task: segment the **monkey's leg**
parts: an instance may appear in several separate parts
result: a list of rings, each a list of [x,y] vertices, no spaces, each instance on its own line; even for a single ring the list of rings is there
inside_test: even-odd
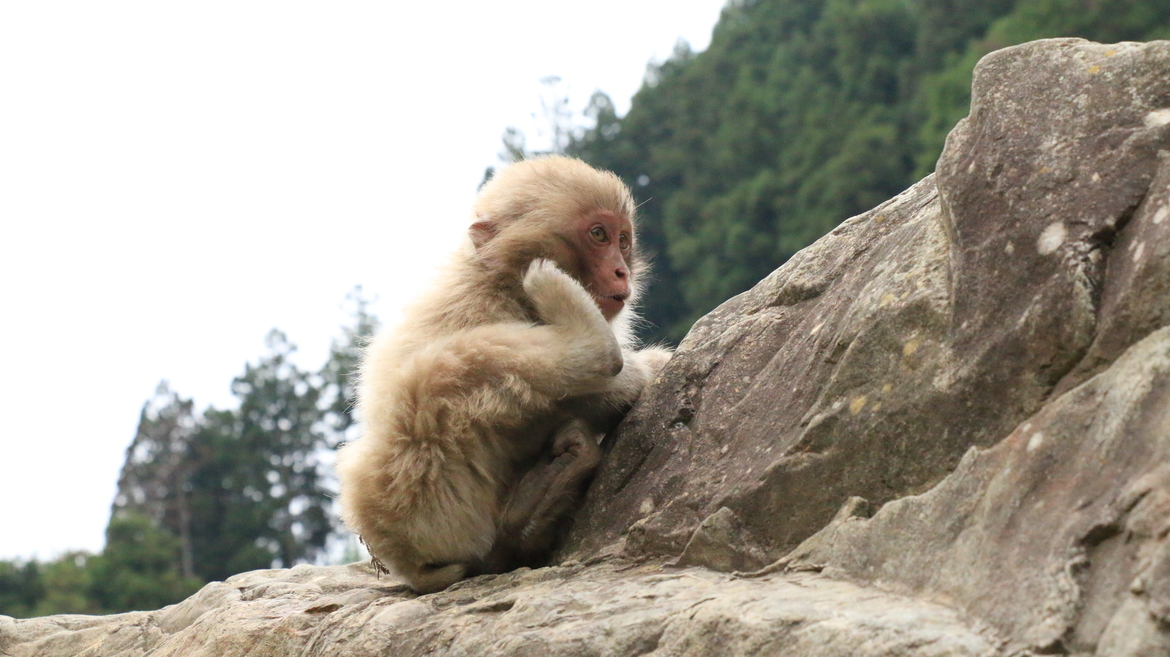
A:
[[[540,462],[527,472],[511,493],[498,526],[496,542],[485,561],[485,569],[491,572],[503,572],[525,565],[540,565],[551,553],[563,521],[576,509],[601,458],[601,452],[596,439],[583,421],[574,420],[558,430],[552,439],[551,459]]]

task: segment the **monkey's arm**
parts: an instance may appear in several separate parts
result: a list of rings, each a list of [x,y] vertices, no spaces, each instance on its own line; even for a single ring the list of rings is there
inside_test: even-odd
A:
[[[390,369],[394,376],[383,377],[381,364],[394,362],[394,351],[382,352],[377,342],[371,347],[363,374],[367,424],[377,424],[378,418],[402,415],[397,409],[409,408],[416,421],[405,433],[416,435],[462,430],[457,426],[442,429],[437,423],[474,424],[495,428],[512,427],[528,422],[534,413],[543,413],[561,399],[607,391],[624,367],[620,345],[595,303],[581,285],[548,260],[533,261],[522,284],[545,324],[535,325],[516,321],[475,326],[432,341],[409,357],[402,366]]]
[[[628,350],[624,352],[625,365],[621,373],[609,380],[607,388],[599,393],[573,397],[562,402],[561,407],[575,417],[584,419],[595,429],[602,433],[608,433],[641,395],[644,388],[655,379],[672,356],[671,349],[660,347],[649,347],[639,351]]]
[[[616,337],[592,298],[579,283],[549,260],[537,259],[529,265],[522,286],[545,324],[535,326],[481,327],[480,333],[492,333],[496,343],[507,347],[511,354],[512,370],[529,381],[532,387],[555,398],[562,398],[608,390],[624,369],[623,353]],[[464,337],[473,340],[482,336],[470,335]]]
[[[629,350],[623,352],[625,366],[620,374],[610,381],[609,388],[601,395],[611,404],[627,407],[640,397],[645,386],[655,379],[673,355],[672,349],[656,346],[635,351]]]
[[[601,353],[610,352],[617,343],[616,337],[588,294],[580,284],[547,260],[536,260],[530,266],[524,282],[525,290],[532,299],[542,318],[552,326],[559,327],[566,340],[584,347],[586,352],[577,353],[583,366],[590,358],[590,354],[604,342],[606,347]],[[568,394],[561,405],[575,416],[585,419],[594,427],[605,433],[640,396],[645,386],[655,378],[672,356],[672,349],[653,346],[640,350],[625,349],[620,351],[617,375],[601,380],[602,386],[584,393]],[[579,367],[571,361],[566,363],[567,367]]]

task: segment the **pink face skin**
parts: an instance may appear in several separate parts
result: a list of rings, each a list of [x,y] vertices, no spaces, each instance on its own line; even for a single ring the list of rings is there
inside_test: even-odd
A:
[[[633,229],[629,219],[606,211],[599,211],[580,217],[577,226],[577,236],[580,246],[579,253],[584,254],[581,273],[586,289],[590,292],[605,318],[610,321],[622,310],[631,293],[629,259],[632,253],[633,239]]]

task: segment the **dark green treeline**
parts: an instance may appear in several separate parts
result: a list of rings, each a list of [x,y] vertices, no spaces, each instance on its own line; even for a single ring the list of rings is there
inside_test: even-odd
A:
[[[751,287],[794,254],[844,220],[890,198],[933,170],[947,133],[968,111],[971,70],[979,57],[995,49],[1043,37],[1077,36],[1105,42],[1170,38],[1170,0],[734,0],[723,12],[707,51],[697,55],[680,48],[670,60],[651,69],[627,116],[618,119],[607,97],[597,94],[588,110],[598,125],[572,141],[567,151],[598,166],[614,170],[633,187],[640,201],[642,243],[657,255],[653,285],[642,307],[654,338],[681,339],[694,320],[728,298]]]

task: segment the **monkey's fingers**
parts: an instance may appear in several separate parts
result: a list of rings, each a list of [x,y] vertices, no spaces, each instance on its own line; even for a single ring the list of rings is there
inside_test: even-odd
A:
[[[551,325],[566,326],[589,326],[609,332],[608,324],[593,299],[577,280],[562,270],[552,260],[536,259],[529,266],[523,280],[523,288],[528,297],[532,300],[541,319]]]
[[[673,356],[673,351],[667,348],[656,346],[652,346],[638,351],[636,356],[644,363],[651,374],[651,378],[657,375],[665,366]]]

